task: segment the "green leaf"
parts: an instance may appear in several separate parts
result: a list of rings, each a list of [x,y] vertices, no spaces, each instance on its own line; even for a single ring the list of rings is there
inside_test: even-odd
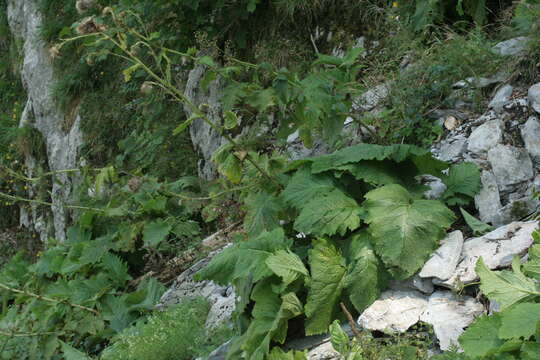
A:
[[[197,59],[197,60],[200,64],[205,65],[211,68],[216,66],[216,65],[213,60],[210,56],[203,56]]]
[[[91,360],[91,358],[84,353],[74,348],[68,344],[62,341],[60,341],[63,354],[65,360]]]
[[[343,236],[348,230],[356,230],[360,225],[360,215],[362,210],[354,200],[336,188],[336,189],[328,193],[316,196],[310,200],[306,199],[307,203],[301,210],[294,224],[294,229],[305,234],[311,234],[319,236],[339,234]]]
[[[287,185],[281,195],[282,198],[285,203],[298,209],[302,209],[306,204],[307,200],[318,196],[322,196],[329,193],[336,188],[332,178],[327,176],[312,175],[310,169],[307,167],[303,167],[296,172]]]
[[[371,238],[367,231],[363,230],[350,238],[349,253],[348,258],[350,262],[346,278],[346,290],[349,295],[349,299],[359,313],[361,313],[379,297],[380,291],[385,285],[385,279],[380,270],[383,266],[377,257],[371,245]]]
[[[500,313],[501,319],[501,325],[499,331],[499,337],[502,339],[518,339],[522,337],[526,340],[528,339],[536,333],[538,323],[540,320],[540,304],[536,303],[521,303],[505,310]]]
[[[493,230],[493,227],[477,219],[470,214],[465,210],[462,208],[460,208],[461,214],[462,214],[465,221],[469,227],[473,230],[473,234],[476,236],[480,236],[484,234]]]
[[[498,337],[498,331],[501,323],[501,319],[497,313],[491,316],[484,315],[478,318],[459,338],[459,342],[466,354],[472,357],[483,357],[495,353],[504,342]]]
[[[241,162],[233,153],[229,153],[227,157],[225,158],[224,162],[218,164],[218,171],[223,175],[231,182],[235,184],[240,183],[242,176],[242,167]]]
[[[310,159],[313,163],[312,170],[315,174],[337,169],[341,166],[346,164],[355,163],[365,160],[377,160],[381,161],[387,159],[399,163],[410,159],[418,169],[418,175],[423,174],[430,174],[436,176],[440,176],[440,172],[448,167],[447,163],[434,159],[431,155],[429,151],[412,145],[399,145],[385,146],[370,144],[360,144],[354,146],[348,147],[330,154],[317,157]]]
[[[533,245],[528,252],[528,260],[523,266],[523,270],[527,276],[531,277],[537,280],[540,280],[540,245]]]
[[[185,131],[191,124],[194,120],[202,118],[202,115],[198,113],[193,113],[189,118],[173,130],[173,136],[175,136]]]
[[[224,114],[224,128],[228,130],[234,129],[238,124],[238,120],[236,115],[234,112],[230,111],[225,111]]]
[[[331,342],[332,346],[336,351],[345,356],[349,351],[350,346],[349,343],[349,337],[346,332],[342,329],[338,320],[335,320],[330,326],[329,330]]]
[[[436,249],[439,240],[445,236],[445,231],[453,222],[455,218],[453,212],[444,206],[441,202],[434,200],[414,200],[404,187],[395,184],[385,186],[371,191],[365,195],[366,200],[364,206],[368,214],[365,220],[369,225],[369,231],[373,238],[375,250],[387,266],[398,268],[402,271],[402,276],[408,277],[414,274],[425,262],[428,256]]]
[[[278,347],[274,347],[270,353],[267,358],[267,360],[305,360],[307,359],[305,351],[301,352],[302,351],[296,351],[292,350],[286,353],[282,349]]]
[[[309,250],[309,263],[311,271],[311,280],[309,284],[308,296],[305,311],[307,317],[306,324],[306,335],[313,335],[326,332],[331,322],[334,318],[334,314],[343,289],[345,286],[345,278],[346,272],[345,261],[337,249],[329,240],[323,239],[315,239],[313,242],[313,248]]]
[[[539,360],[540,358],[540,343],[536,342],[526,342],[522,344],[520,358],[522,360]]]
[[[450,167],[449,172],[447,176],[442,176],[441,179],[447,187],[447,189],[443,195],[443,197],[447,203],[451,206],[458,204],[464,205],[462,199],[467,199],[467,203],[480,191],[481,185],[480,171],[474,163],[469,163],[465,163],[455,164]]]
[[[496,272],[489,270],[481,257],[477,262],[475,270],[481,280],[480,288],[483,293],[491,300],[497,301],[500,305],[502,311],[516,303],[528,300],[536,296],[540,296],[536,283],[522,274],[520,269],[519,258],[515,257],[512,265],[514,271],[500,271]]]
[[[282,288],[285,289],[290,284],[302,277],[309,277],[309,274],[301,259],[295,254],[287,250],[278,250],[266,259],[266,265],[278,276],[282,278],[283,282]]]
[[[279,343],[283,343],[286,337],[288,324],[288,320],[293,318],[303,313],[303,309],[301,303],[294,293],[285,294],[281,298],[272,291],[271,283],[267,282],[261,282],[253,289],[252,299],[255,303],[252,313],[253,318],[246,332],[243,336],[244,340],[243,348],[250,360],[264,360],[269,352],[271,340]]]
[[[256,282],[273,274],[266,264],[266,259],[277,251],[288,249],[292,243],[290,240],[285,238],[283,230],[280,227],[270,232],[264,232],[256,238],[245,242],[240,242],[225,249],[213,258],[209,264],[195,275],[196,280],[212,280],[223,285],[228,285],[239,279],[251,278]]]
[[[132,279],[128,272],[129,270],[127,264],[124,262],[117,256],[111,253],[107,253],[102,260],[102,267],[107,271],[111,273],[111,279],[117,286],[121,286],[125,285],[125,282]]]
[[[245,200],[245,204],[247,212],[244,222],[244,228],[250,236],[255,236],[262,233],[264,231],[271,231],[279,227],[279,214],[283,209],[281,202],[273,195],[263,191],[259,193],[249,195]]]
[[[170,232],[172,228],[172,226],[166,222],[162,220],[157,220],[157,221],[146,223],[144,227],[143,234],[143,241],[145,245],[153,248],[157,247],[160,243],[166,239]]]

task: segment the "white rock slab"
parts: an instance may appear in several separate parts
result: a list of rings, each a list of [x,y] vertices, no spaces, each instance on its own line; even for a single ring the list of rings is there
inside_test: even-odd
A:
[[[455,271],[460,259],[464,239],[461,231],[457,230],[448,234],[445,239],[442,240],[440,248],[436,251],[426,263],[418,275],[423,278],[428,278],[435,277],[441,280],[446,280],[450,278]]]
[[[528,222],[515,222],[501,227],[481,237],[472,238],[464,242],[461,260],[454,274],[447,280],[443,282],[434,280],[435,284],[457,289],[462,284],[470,283],[479,280],[474,267],[481,256],[489,269],[496,269],[509,266],[511,264],[513,257],[523,255],[533,243],[532,232],[538,228],[539,221],[530,221]]]
[[[503,125],[501,120],[497,119],[485,123],[473,130],[470,136],[469,136],[467,149],[474,153],[485,153],[498,144],[502,141],[503,131]]]
[[[421,315],[427,307],[428,303],[427,297],[416,291],[395,291],[391,290],[385,292],[381,295],[380,299],[376,301],[361,314],[358,320],[358,324],[363,328],[370,330],[374,330],[392,333],[393,332],[404,332],[419,321]]]
[[[477,316],[481,315],[484,311],[483,305],[473,298],[468,296],[459,296],[448,291],[437,291],[429,299],[427,307],[420,317],[420,321],[428,323],[432,325],[436,336],[439,341],[439,345],[442,350],[447,350],[454,345],[458,346],[458,338],[463,332],[465,327],[472,323]]]

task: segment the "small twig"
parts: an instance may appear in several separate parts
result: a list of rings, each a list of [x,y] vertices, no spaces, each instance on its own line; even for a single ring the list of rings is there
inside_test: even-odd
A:
[[[44,332],[28,333],[24,333],[8,332],[0,330],[0,335],[11,337],[34,337],[38,336],[57,335],[62,335],[65,333],[63,332]]]
[[[355,337],[359,340],[363,339],[362,338],[362,337],[356,326],[356,324],[352,316],[346,307],[343,302],[340,302],[340,306],[345,315],[346,316],[352,331]]]
[[[47,297],[37,294],[29,292],[25,290],[16,289],[1,283],[0,284],[0,288],[7,290],[11,292],[28,296],[44,301],[58,304],[63,303],[75,308],[76,308],[90,312],[96,315],[100,315],[98,311],[94,309],[84,306],[76,304],[71,303],[66,300],[60,300]]]
[[[25,202],[52,207],[59,206],[52,203],[39,200],[23,198],[24,197],[15,196],[0,192],[0,198],[5,198],[12,201],[19,202]],[[63,204],[62,206],[66,208],[78,210],[83,210],[99,212],[106,212],[105,210],[97,208],[93,208],[81,206],[71,205],[67,205]]]

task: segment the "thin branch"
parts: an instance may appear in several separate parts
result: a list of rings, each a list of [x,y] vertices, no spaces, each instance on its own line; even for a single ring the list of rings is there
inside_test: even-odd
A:
[[[59,206],[52,203],[34,199],[29,199],[18,196],[15,196],[0,192],[0,198],[4,198],[12,201],[19,202],[24,202],[53,207]],[[106,211],[103,209],[72,205],[65,205],[64,203],[63,207],[71,209],[80,210],[92,211],[105,213]]]
[[[352,331],[355,337],[360,341],[362,338],[362,336],[358,330],[356,326],[356,324],[352,316],[346,307],[343,302],[340,302],[340,306],[346,317],[348,321]]]
[[[47,297],[37,294],[24,290],[13,288],[4,284],[0,283],[0,288],[4,289],[11,292],[24,295],[35,298],[40,300],[57,304],[66,304],[72,307],[87,311],[92,313],[96,315],[100,315],[98,311],[94,309],[84,306],[68,302],[67,300],[60,300]]]

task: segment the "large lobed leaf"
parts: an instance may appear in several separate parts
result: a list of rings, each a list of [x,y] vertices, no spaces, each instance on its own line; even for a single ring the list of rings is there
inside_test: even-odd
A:
[[[313,242],[313,247],[309,252],[309,263],[311,270],[311,280],[309,286],[308,296],[305,311],[307,317],[306,326],[306,335],[312,335],[326,332],[330,324],[334,318],[334,313],[344,287],[345,283],[346,270],[345,261],[338,250],[330,240],[324,239],[315,239]]]
[[[264,232],[256,238],[246,242],[241,242],[227,248],[213,258],[209,264],[195,275],[195,280],[212,280],[223,285],[227,285],[239,279],[252,278],[253,283],[273,274],[266,264],[266,259],[279,250],[285,250],[289,248],[291,244],[290,240],[286,238],[282,229],[278,228],[270,232]]]
[[[519,258],[516,257],[512,263],[513,271],[500,271],[496,272],[489,270],[481,257],[477,262],[475,270],[481,280],[480,288],[485,295],[492,301],[497,301],[500,305],[501,311],[517,303],[528,300],[536,296],[540,296],[538,285],[532,279],[528,278],[521,272]]]
[[[255,302],[252,314],[253,318],[246,332],[243,336],[244,339],[242,347],[248,360],[264,360],[269,352],[271,340],[282,344],[285,340],[287,333],[288,320],[297,316],[303,313],[303,308],[301,302],[294,293],[288,293],[280,297],[280,296],[273,292],[271,282],[260,282],[253,290],[252,298]]]
[[[414,200],[407,190],[398,184],[384,186],[371,191],[365,195],[366,200],[364,206],[368,214],[365,220],[369,225],[369,231],[373,238],[375,250],[387,266],[399,270],[394,272],[405,277],[413,275],[424,263],[427,258],[436,248],[439,240],[444,237],[445,231],[453,222],[455,218],[454,213],[437,200]]]

